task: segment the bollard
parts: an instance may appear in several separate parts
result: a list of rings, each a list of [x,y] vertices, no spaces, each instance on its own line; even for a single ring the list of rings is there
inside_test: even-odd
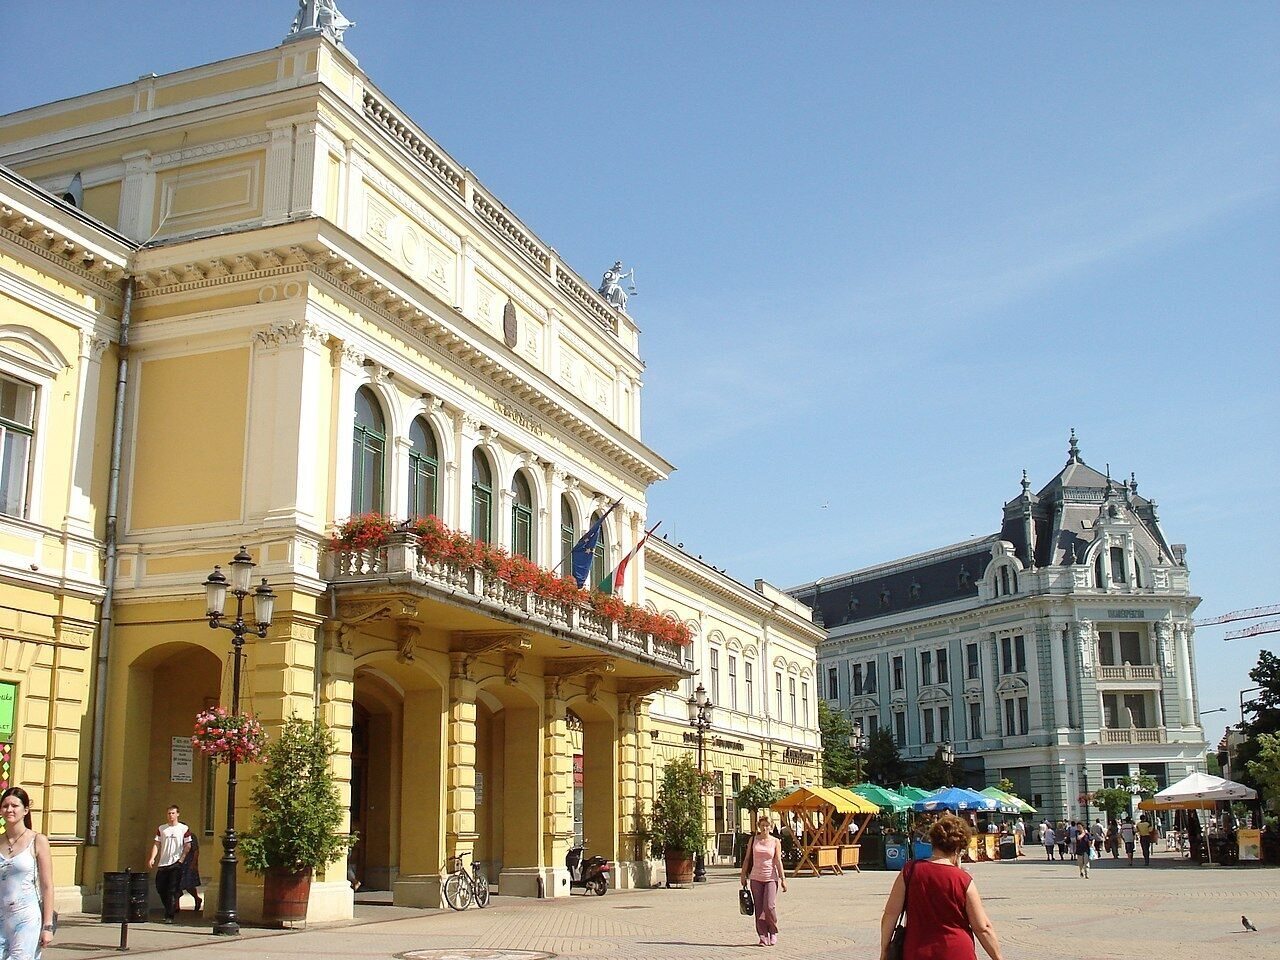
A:
[[[130,909],[130,905],[129,897],[131,889],[131,881],[132,873],[131,868],[127,867],[125,872],[126,884],[125,882],[126,900],[124,915],[121,925],[120,940],[117,952],[124,952],[128,951],[128,930]]]

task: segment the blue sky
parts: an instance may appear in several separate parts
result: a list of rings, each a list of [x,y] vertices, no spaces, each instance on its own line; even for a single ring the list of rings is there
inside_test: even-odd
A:
[[[651,492],[650,514],[672,538],[748,583],[758,576],[784,586],[993,531],[1024,467],[1038,488],[1064,463],[1068,428],[1076,427],[1087,462],[1137,476],[1142,494],[1157,499],[1168,538],[1185,543],[1202,616],[1280,600],[1272,556],[1280,537],[1276,486],[1280,279],[1280,8],[1272,3],[667,3],[441,3],[347,0],[348,45],[377,84],[591,281],[618,257],[638,272],[632,312],[644,331],[646,440],[680,469]],[[57,51],[56,69],[10,57],[0,92],[2,112],[276,44],[295,12],[292,0],[12,3],[5,10],[11,49]],[[1197,633],[1202,708],[1234,705],[1259,648],[1279,635],[1223,644],[1221,627]],[[1212,741],[1236,711],[1204,718]]]

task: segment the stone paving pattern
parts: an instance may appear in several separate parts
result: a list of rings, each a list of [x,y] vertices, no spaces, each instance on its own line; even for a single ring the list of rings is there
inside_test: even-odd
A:
[[[793,879],[780,901],[781,941],[773,948],[756,947],[752,920],[737,913],[736,874],[713,869],[708,883],[686,890],[612,891],[603,898],[579,896],[547,902],[495,897],[483,912],[415,911],[387,906],[359,906],[357,921],[291,932],[251,931],[238,941],[211,937],[205,927],[144,925],[131,928],[132,951],[156,958],[201,957],[205,960],[252,957],[256,960],[321,960],[325,958],[384,958],[440,948],[539,951],[572,958],[719,958],[766,954],[771,957],[828,960],[877,957],[879,916],[894,874],[880,871],[834,877]],[[970,866],[1010,960],[1138,960],[1280,959],[1280,869],[1195,867],[1167,855],[1148,868],[1105,858],[1094,866],[1091,879],[1080,879],[1074,863],[1035,859]],[[113,950],[118,928],[73,917],[46,960],[122,956]],[[1261,932],[1249,934],[1241,927],[1240,915],[1248,915]]]

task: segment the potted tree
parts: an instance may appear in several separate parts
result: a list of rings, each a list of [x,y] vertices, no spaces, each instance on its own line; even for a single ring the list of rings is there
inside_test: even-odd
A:
[[[340,797],[330,762],[337,750],[333,736],[323,722],[291,716],[266,748],[262,771],[256,779],[251,796],[256,808],[250,832],[242,840],[246,868],[264,877],[264,921],[270,923],[305,919],[313,871],[346,855],[356,838],[334,830],[340,807]]]
[[[687,884],[692,882],[694,854],[704,849],[707,836],[704,823],[703,791],[704,779],[688,756],[673,759],[665,766],[654,807],[651,825],[652,853],[665,859],[668,884]]]

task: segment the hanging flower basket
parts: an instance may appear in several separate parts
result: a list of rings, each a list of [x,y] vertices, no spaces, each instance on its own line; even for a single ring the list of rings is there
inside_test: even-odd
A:
[[[266,745],[266,735],[258,719],[250,714],[230,714],[221,707],[213,707],[200,712],[196,717],[192,743],[200,752],[218,762],[230,762],[243,763],[257,761]]]

